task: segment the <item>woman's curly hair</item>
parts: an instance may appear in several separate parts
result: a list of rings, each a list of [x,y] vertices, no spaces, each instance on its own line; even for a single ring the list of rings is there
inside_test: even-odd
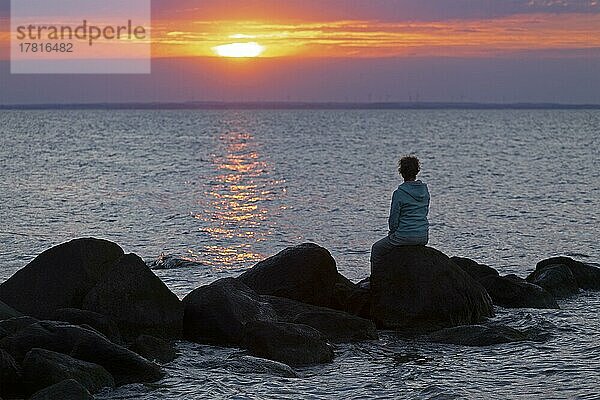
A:
[[[408,181],[414,181],[420,171],[421,164],[418,158],[414,156],[403,156],[398,163],[398,170],[404,179]]]

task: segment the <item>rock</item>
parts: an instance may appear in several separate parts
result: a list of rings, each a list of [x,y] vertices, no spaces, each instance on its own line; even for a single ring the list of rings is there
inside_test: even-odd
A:
[[[73,379],[69,379],[41,390],[33,395],[29,400],[93,400],[94,398],[83,386]]]
[[[350,342],[369,340],[377,340],[378,336],[375,324],[371,321],[358,317],[353,317],[350,315],[342,315],[334,310],[329,311],[326,310],[322,311],[313,311],[300,314],[292,321],[297,324],[301,324],[310,326],[322,333],[327,340],[337,343]]]
[[[234,359],[227,359],[227,369],[234,371],[237,373],[260,374],[265,374],[287,378],[299,378],[299,376],[291,367],[286,364],[271,360],[249,356],[241,356]]]
[[[425,355],[419,353],[413,350],[414,351],[407,351],[393,354],[393,359],[395,363],[405,364],[409,363],[420,364],[424,364],[433,361],[434,359]]]
[[[243,344],[245,348],[249,350],[252,355],[273,360],[294,366],[301,365],[307,365],[331,362],[333,358],[333,348],[323,339],[321,334],[315,329],[305,325],[276,322],[253,321],[246,324]]]
[[[197,268],[205,265],[202,263],[170,255],[161,254],[157,259],[147,263],[148,267],[154,270],[172,269],[189,268]]]
[[[107,317],[101,314],[92,311],[68,308],[53,311],[51,319],[53,320],[67,322],[74,325],[87,325],[106,336],[111,342],[119,344],[124,343],[117,326]]]
[[[438,343],[453,344],[467,346],[487,346],[528,340],[528,335],[515,329],[506,326],[496,325],[487,326],[483,325],[468,325],[448,328],[438,331],[426,336],[426,340]]]
[[[206,286],[201,287],[193,291],[183,299],[184,309],[184,334],[187,339],[200,343],[225,344],[241,344],[244,332],[244,325],[251,321],[266,320],[272,320],[276,318],[275,312],[270,305],[262,300],[259,295],[240,281],[233,278],[224,278]]]
[[[323,333],[325,337],[333,341],[349,341],[377,339],[377,333],[373,322],[343,312],[302,303],[290,299],[271,296],[261,296],[236,279],[226,278],[195,290],[183,299],[185,307],[184,327],[185,337],[195,342],[231,345],[241,345],[243,337],[245,324],[256,321],[300,323],[312,326]]]
[[[314,306],[302,303],[289,299],[270,296],[263,296],[262,299],[270,304],[276,312],[278,321],[307,325],[319,331],[325,339],[336,343],[378,339],[377,331],[373,322],[347,313],[327,308]]]
[[[371,294],[371,313],[375,322],[379,327],[399,330],[407,332],[425,332],[458,325],[472,324],[494,315],[492,302],[484,288],[442,253],[432,248],[421,246],[403,246],[395,249],[386,256],[381,265],[373,266],[370,280]]]
[[[131,351],[119,345],[112,343],[105,337],[90,329],[61,322],[51,321],[40,321],[0,340],[0,348],[4,349],[18,361],[22,361],[27,353],[35,347],[69,355],[77,359],[100,365],[112,374],[117,385],[142,382],[153,382],[161,379],[163,375],[159,366],[150,362]]]
[[[112,388],[116,385],[112,376],[106,369],[99,365],[79,360],[71,357],[65,354],[58,353],[42,349],[34,348],[27,353],[23,362],[23,374],[25,379],[32,390],[36,391],[61,382],[68,379],[74,379],[84,387],[91,393],[97,393],[103,388],[108,387]]]
[[[22,389],[23,383],[20,368],[12,356],[4,350],[0,349],[0,396],[7,397],[7,398],[20,397],[19,395],[22,394]]]
[[[160,363],[168,363],[176,359],[178,355],[176,350],[172,342],[151,336],[147,335],[140,335],[133,343],[129,349],[133,351],[150,361],[156,361]]]
[[[554,309],[559,307],[552,294],[540,287],[529,283],[515,275],[508,275],[502,278],[496,270],[488,266],[480,264],[467,258],[456,257],[452,257],[451,260],[485,288],[495,305],[510,308],[549,308]]]
[[[527,308],[550,309],[558,309],[559,307],[554,297],[544,289],[536,285],[529,283],[524,280],[513,275],[504,276],[504,277],[490,275],[481,279],[480,283],[484,286],[492,299],[493,303],[499,306],[509,308]]]
[[[88,293],[83,302],[83,309],[95,312],[104,315],[117,324],[120,332],[126,339],[134,339],[142,333],[165,338],[176,338],[182,335],[183,306],[180,301],[137,255],[130,254],[122,257],[112,269],[104,275]]]
[[[451,261],[457,265],[474,279],[478,281],[487,276],[499,276],[498,271],[486,265],[480,264],[473,260],[467,258],[457,257],[451,257]]]
[[[540,271],[551,266],[559,265],[563,265],[568,267],[572,273],[576,281],[579,288],[586,290],[600,290],[600,269],[592,265],[580,262],[568,257],[556,257],[544,260],[538,263],[536,267],[536,271]]]
[[[368,290],[370,290],[370,277],[368,277],[358,282],[356,285],[359,289]]]
[[[275,255],[260,262],[237,278],[259,294],[275,296],[288,298],[310,304],[331,308],[336,306],[335,287],[341,280],[337,270],[335,261],[329,252],[324,248],[312,243],[307,243],[288,248]]]
[[[558,264],[560,265],[549,265],[543,269],[537,270],[530,274],[526,279],[530,283],[540,286],[557,298],[563,298],[571,296],[579,292],[578,284],[571,270],[565,265]]]
[[[52,313],[57,309],[70,307],[81,308],[81,304],[85,296],[103,275],[111,269],[114,264],[123,254],[123,250],[117,245],[109,241],[94,239],[77,239],[52,248],[43,252],[27,265],[16,273],[0,286],[0,300],[22,313],[39,318],[50,318]]]
[[[334,303],[331,307],[366,319],[371,319],[370,310],[371,299],[370,297],[369,278],[359,284],[355,284],[339,274],[338,281],[334,288]]]
[[[1,321],[0,322],[0,339],[7,336],[19,331],[20,330],[25,328],[28,326],[38,322],[38,320],[34,318],[28,317],[19,317]]]
[[[0,321],[16,317],[19,317],[23,315],[19,312],[15,310],[1,301],[0,302]]]

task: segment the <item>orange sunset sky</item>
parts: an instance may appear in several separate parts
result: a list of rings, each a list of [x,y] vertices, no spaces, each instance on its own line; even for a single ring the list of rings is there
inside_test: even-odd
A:
[[[511,101],[600,102],[598,83],[589,82],[598,70],[600,54],[600,0],[326,0],[282,1],[268,0],[226,1],[154,0],[152,30],[153,72],[151,77],[76,77],[75,81],[90,83],[90,94],[75,96],[63,76],[47,77],[43,85],[50,91],[60,85],[65,86],[65,97],[43,95],[45,101],[141,101],[149,98],[153,101],[221,100],[226,101],[264,101],[268,100],[327,101],[407,100],[415,98],[434,101]],[[39,96],[40,77],[12,76],[0,65],[0,103],[28,103],[28,96]],[[8,0],[0,0],[0,63],[8,64],[10,31]],[[232,59],[231,55],[249,55],[253,57]],[[117,88],[113,91],[104,88],[112,82]],[[526,92],[523,82],[531,85]]]

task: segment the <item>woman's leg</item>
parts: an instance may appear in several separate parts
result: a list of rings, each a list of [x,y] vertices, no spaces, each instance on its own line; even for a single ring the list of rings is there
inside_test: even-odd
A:
[[[378,265],[382,261],[386,254],[390,252],[396,247],[392,241],[388,237],[384,237],[384,238],[378,241],[372,246],[371,255],[371,269],[374,265]]]
[[[425,246],[428,244],[429,238],[427,237],[394,237],[393,242],[394,245],[399,246]]]

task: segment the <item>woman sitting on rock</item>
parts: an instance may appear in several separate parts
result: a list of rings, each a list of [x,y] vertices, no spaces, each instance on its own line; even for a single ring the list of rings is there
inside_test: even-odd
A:
[[[397,246],[420,245],[427,245],[429,238],[429,225],[427,217],[429,210],[430,197],[427,185],[416,178],[420,170],[420,162],[415,156],[405,156],[399,162],[399,171],[404,181],[393,194],[389,222],[389,235],[372,245],[371,258],[371,266],[375,265],[382,261],[383,257],[390,252]]]

